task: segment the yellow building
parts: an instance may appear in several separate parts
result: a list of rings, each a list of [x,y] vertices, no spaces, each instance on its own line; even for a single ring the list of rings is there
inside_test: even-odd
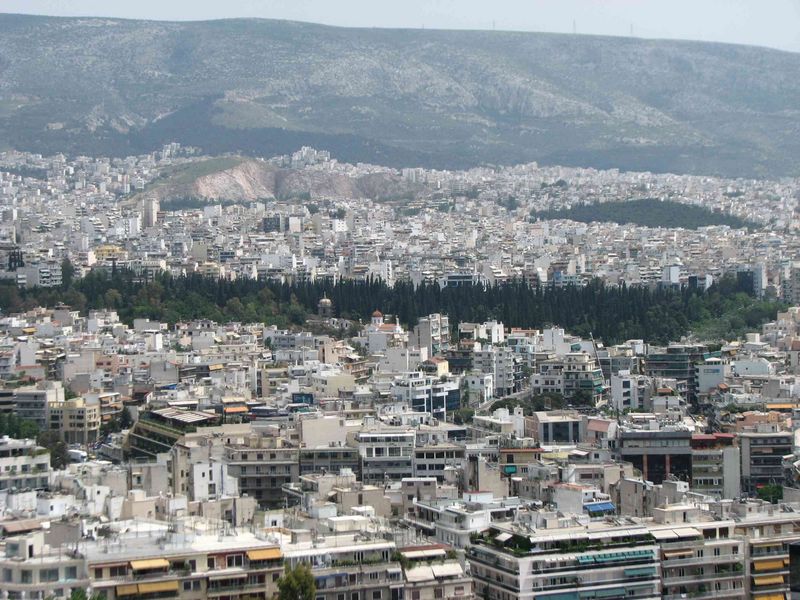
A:
[[[67,443],[90,444],[98,441],[101,422],[101,406],[99,402],[88,403],[83,397],[53,402],[48,405],[48,418],[49,428],[60,432],[62,440]]]

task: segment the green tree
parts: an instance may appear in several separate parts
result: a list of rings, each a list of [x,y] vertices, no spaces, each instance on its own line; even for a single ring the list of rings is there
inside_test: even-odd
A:
[[[100,430],[100,436],[104,438],[111,433],[115,433],[121,431],[122,427],[118,418],[115,417],[110,419],[106,422],[101,425]]]
[[[778,484],[767,484],[757,489],[757,496],[762,500],[775,504],[783,499],[783,487]]]
[[[50,450],[50,460],[51,468],[56,469],[63,469],[69,463],[68,446],[60,438],[58,431],[54,430],[41,431],[37,438],[37,444]]]
[[[70,592],[69,600],[101,600],[101,596],[98,594],[92,594],[90,597],[85,590],[81,588],[75,588]]]
[[[122,296],[117,289],[112,288],[107,291],[104,296],[105,306],[109,308],[118,308],[122,306]]]
[[[284,575],[278,581],[278,600],[315,600],[316,592],[315,580],[310,567],[307,563],[301,563],[292,569],[287,564]]]
[[[71,288],[73,283],[75,272],[75,267],[68,258],[64,258],[61,265],[62,286],[64,290]]]
[[[128,407],[124,407],[121,413],[120,418],[120,425],[122,429],[130,429],[133,425],[133,419],[131,415]]]
[[[21,439],[36,439],[39,432],[39,428],[35,422],[28,420],[22,420],[19,425],[18,436]]]
[[[467,407],[463,407],[453,411],[453,422],[460,425],[470,423],[472,420],[475,413],[474,409]]]

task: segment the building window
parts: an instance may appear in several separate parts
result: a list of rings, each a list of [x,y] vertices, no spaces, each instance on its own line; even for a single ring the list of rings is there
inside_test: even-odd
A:
[[[110,577],[124,577],[127,572],[127,567],[124,565],[120,565],[118,566],[114,566],[110,568]]]
[[[380,600],[381,598],[381,590],[374,590],[372,594],[372,599],[375,600]]]
[[[243,566],[243,556],[244,555],[240,554],[233,555],[227,556],[227,565],[229,568],[234,567],[239,567]]]

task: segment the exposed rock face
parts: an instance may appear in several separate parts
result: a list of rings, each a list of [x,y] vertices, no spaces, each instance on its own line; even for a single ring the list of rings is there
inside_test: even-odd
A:
[[[390,173],[375,173],[354,178],[341,173],[333,173],[308,169],[281,169],[263,161],[251,160],[241,160],[236,165],[192,178],[186,176],[188,169],[180,169],[174,177],[159,181],[145,192],[162,200],[191,197],[212,200],[250,201],[274,198],[282,199],[307,197],[366,198],[379,200],[417,192],[423,188],[411,184]]]

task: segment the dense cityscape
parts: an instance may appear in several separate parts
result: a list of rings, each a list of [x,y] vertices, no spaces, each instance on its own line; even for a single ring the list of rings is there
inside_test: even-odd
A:
[[[788,600],[800,597],[800,117],[797,35],[780,3],[754,10],[733,0],[717,15],[708,3],[587,1],[494,3],[487,28],[483,3],[405,2],[392,14],[392,3],[146,2],[94,4],[12,0],[0,12],[0,600]],[[544,23],[571,20],[571,34]]]
[[[0,370],[0,529],[5,549],[1,566],[4,598],[93,597],[116,598],[270,598],[309,564],[316,600],[417,600],[453,597],[493,599],[782,597],[788,593],[792,543],[800,539],[800,451],[793,424],[800,411],[800,318],[795,214],[799,183],[526,166],[450,172],[343,164],[312,148],[262,162],[306,175],[321,172],[356,178],[377,174],[416,185],[414,194],[390,201],[302,192],[293,198],[164,198],[155,194],[167,173],[215,161],[172,143],[157,153],[122,160],[52,157],[10,152],[0,155],[4,286]],[[422,288],[458,294],[523,285],[522,294],[556,294],[597,285],[685,299],[686,310],[711,292],[739,295],[733,319],[767,302],[739,334],[704,339],[696,317],[676,339],[605,340],[564,330],[558,323],[453,322],[447,314],[384,314],[385,306],[338,308],[345,281],[360,296],[380,285],[384,298]],[[701,206],[704,219],[740,218],[741,226],[699,224],[695,229],[543,218],[539,213],[641,198]],[[269,318],[255,323],[232,288],[210,287],[223,320],[149,317],[171,294],[152,295],[152,286],[173,286],[165,277],[252,283]],[[274,300],[285,289],[294,290],[289,304]]]

